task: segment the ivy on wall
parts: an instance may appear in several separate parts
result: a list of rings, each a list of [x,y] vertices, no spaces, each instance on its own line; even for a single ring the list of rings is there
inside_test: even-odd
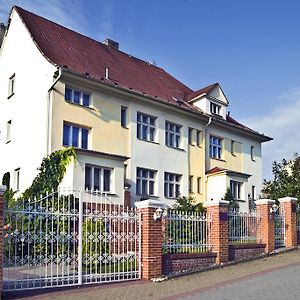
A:
[[[22,198],[27,199],[32,199],[41,195],[45,195],[47,192],[49,193],[57,189],[64,176],[66,172],[67,167],[73,159],[77,158],[74,148],[70,147],[65,149],[58,150],[54,152],[50,155],[44,158],[38,170],[39,174],[34,179],[31,186],[23,193]]]

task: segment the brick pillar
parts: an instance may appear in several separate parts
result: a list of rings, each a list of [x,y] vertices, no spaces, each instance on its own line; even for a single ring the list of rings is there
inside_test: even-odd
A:
[[[285,246],[288,247],[296,247],[297,245],[297,221],[296,212],[297,198],[288,197],[278,199],[279,203],[280,201],[280,206],[283,208],[285,220]]]
[[[155,220],[153,219],[154,214],[158,208],[162,208],[162,209],[166,206],[159,201],[153,200],[143,200],[145,201],[136,202],[135,204],[141,217],[142,222],[141,235],[141,267],[142,273],[141,275],[142,279],[150,280],[152,278],[157,278],[162,276],[162,247],[163,241],[162,222],[162,218]]]
[[[0,300],[3,289],[3,246],[4,240],[3,242],[4,232],[4,199],[3,195],[6,190],[6,186],[4,186],[0,185]]]
[[[219,201],[208,202],[206,205],[208,210],[207,215],[212,219],[211,228],[209,234],[210,239],[210,243],[212,246],[212,251],[217,254],[216,263],[220,264],[228,262],[228,255],[229,257],[228,250],[228,206],[229,202],[224,200],[217,200]]]
[[[131,207],[131,194],[129,189],[125,189],[124,192],[124,203],[123,203],[125,210],[127,207]]]
[[[260,241],[257,241],[267,245],[266,246],[265,251],[266,253],[274,251],[275,247],[275,230],[274,217],[274,213],[271,213],[270,210],[275,203],[275,200],[264,199],[260,199],[255,201],[257,214],[258,213],[260,215],[261,219],[258,225],[257,231],[260,236]]]

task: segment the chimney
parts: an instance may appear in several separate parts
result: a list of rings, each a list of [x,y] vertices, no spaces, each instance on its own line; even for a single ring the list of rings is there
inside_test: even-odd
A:
[[[3,22],[2,24],[1,22],[0,27],[0,47],[1,47],[4,36],[6,29],[6,27]]]
[[[107,38],[108,39],[105,39],[102,43],[108,46],[117,50],[119,50],[119,43],[111,39]]]

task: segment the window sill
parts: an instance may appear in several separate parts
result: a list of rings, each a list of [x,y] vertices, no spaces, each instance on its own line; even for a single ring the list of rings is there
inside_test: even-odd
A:
[[[245,200],[239,199],[235,199],[235,201],[245,203],[247,201]]]
[[[10,140],[5,142],[7,143],[5,144],[8,144],[12,141]]]
[[[175,201],[179,199],[179,197],[172,197],[164,196],[166,199],[171,200],[175,200]]]
[[[6,98],[9,99],[16,93],[13,93],[11,94]]]
[[[226,160],[222,159],[221,159],[210,157],[210,159],[216,160],[222,162],[226,162]]]
[[[92,106],[86,106],[82,104],[78,103],[70,102],[72,101],[65,100],[66,103],[77,106],[84,108],[91,109],[89,110],[94,110],[95,112],[95,108]]]
[[[181,148],[174,147],[172,146],[166,145],[166,147],[177,150],[184,152],[185,152],[185,150]]]
[[[146,142],[154,144],[159,145],[159,143],[154,141],[144,140],[146,139],[136,138],[140,141]]]
[[[149,199],[158,199],[159,197],[160,196],[152,195],[143,195],[137,194],[137,196],[141,198],[140,201],[143,201]]]
[[[103,195],[114,196],[118,196],[117,194],[113,192],[109,192],[97,191],[85,190],[85,192],[90,194],[97,195]]]
[[[124,129],[127,129],[128,131],[129,127],[127,126],[122,126],[122,125],[120,126]]]

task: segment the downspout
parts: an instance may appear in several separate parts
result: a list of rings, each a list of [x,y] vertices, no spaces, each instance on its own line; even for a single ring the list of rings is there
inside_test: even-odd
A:
[[[208,123],[204,126],[203,135],[203,163],[204,183],[204,202],[205,204],[205,200],[209,200],[207,199],[205,199],[207,196],[207,185],[206,168],[206,128],[211,124],[212,118],[213,117],[209,117],[209,119]]]
[[[51,147],[52,121],[52,99],[51,94],[52,96],[52,91],[55,86],[60,79],[62,75],[62,73],[61,68],[58,68],[58,75],[52,84],[48,91],[48,109],[47,114],[48,112],[47,121],[47,155],[50,155],[51,153]]]

